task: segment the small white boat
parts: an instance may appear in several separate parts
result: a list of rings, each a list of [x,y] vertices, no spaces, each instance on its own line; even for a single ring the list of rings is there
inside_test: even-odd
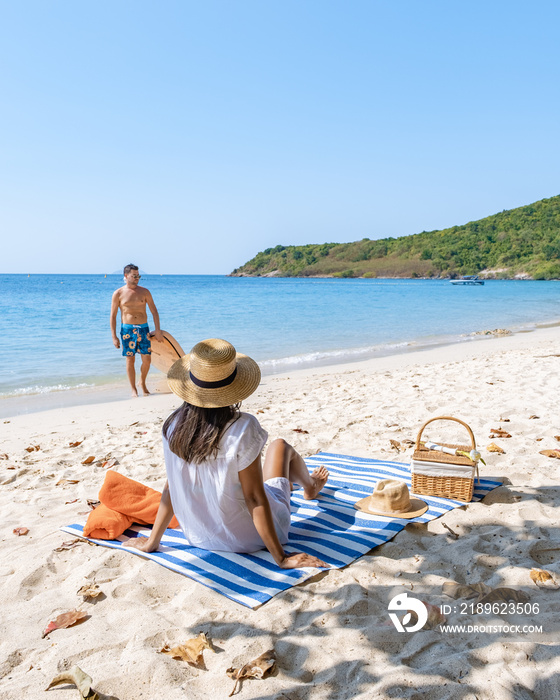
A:
[[[470,276],[464,276],[458,279],[451,280],[451,284],[456,285],[484,285],[484,280],[479,279],[475,274]]]

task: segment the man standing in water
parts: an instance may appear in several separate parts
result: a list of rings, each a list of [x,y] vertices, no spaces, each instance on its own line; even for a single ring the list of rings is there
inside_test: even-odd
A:
[[[113,292],[110,319],[110,324],[113,342],[116,348],[121,347],[116,332],[117,313],[120,308],[121,315],[121,336],[123,349],[122,353],[126,358],[126,366],[127,374],[132,390],[132,395],[137,398],[135,363],[135,356],[137,352],[141,354],[141,386],[144,396],[149,394],[146,384],[146,378],[150,368],[151,360],[151,344],[148,336],[149,330],[147,320],[146,303],[152,313],[155,329],[155,340],[162,341],[163,337],[160,328],[159,315],[151,294],[148,289],[139,286],[140,277],[138,266],[129,263],[123,269],[125,285]]]

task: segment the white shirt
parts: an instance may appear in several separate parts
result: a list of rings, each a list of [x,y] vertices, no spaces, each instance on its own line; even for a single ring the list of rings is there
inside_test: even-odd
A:
[[[218,453],[199,464],[187,463],[170,450],[167,439],[163,437],[164,454],[171,500],[174,512],[188,542],[192,546],[210,550],[241,552],[250,552],[263,548],[263,542],[258,534],[246,505],[238,473],[249,466],[261,453],[268,436],[255,417],[242,412],[239,417],[226,428],[221,438]]]

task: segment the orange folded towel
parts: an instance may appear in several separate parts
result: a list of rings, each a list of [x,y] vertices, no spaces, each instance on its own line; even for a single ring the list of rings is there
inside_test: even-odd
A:
[[[90,513],[84,529],[85,536],[101,539],[113,539],[121,534],[134,522],[141,524],[154,524],[161,498],[161,493],[153,489],[112,470],[106,472],[104,483],[99,493],[100,505]],[[180,526],[174,516],[169,526],[174,529]]]
[[[84,536],[96,539],[115,539],[120,535],[133,523],[133,519],[116,511],[112,510],[103,504],[99,504],[89,515],[83,530]]]
[[[161,493],[147,486],[129,478],[113,470],[109,470],[106,474],[104,483],[99,493],[99,500],[109,508],[132,517],[134,521],[143,524],[154,524],[161,498]],[[170,524],[171,529],[179,526],[177,521],[174,517]]]

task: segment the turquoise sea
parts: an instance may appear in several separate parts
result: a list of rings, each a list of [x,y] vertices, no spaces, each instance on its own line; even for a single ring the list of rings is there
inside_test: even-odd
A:
[[[458,287],[444,280],[240,278],[221,276],[163,276],[146,274],[140,283],[150,289],[160,313],[162,328],[172,333],[187,352],[197,341],[209,337],[223,337],[257,360],[265,374],[321,364],[332,364],[421,348],[425,346],[476,340],[469,333],[501,327],[517,332],[560,321],[560,282],[521,281],[488,281],[481,287]],[[3,323],[0,375],[0,412],[9,415],[9,401],[15,397],[28,397],[30,407],[34,396],[107,386],[124,381],[124,360],[112,344],[109,326],[111,293],[123,283],[121,275],[0,275],[0,311]]]

